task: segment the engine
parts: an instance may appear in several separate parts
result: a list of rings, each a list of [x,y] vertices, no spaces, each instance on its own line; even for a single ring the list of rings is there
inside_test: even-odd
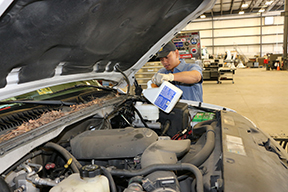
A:
[[[170,114],[158,110],[155,106],[140,101],[128,100],[118,109],[104,118],[95,116],[68,127],[57,138],[34,150],[6,171],[4,186],[18,192],[38,192],[42,191],[57,192],[67,191],[88,192],[114,192],[118,191],[131,192],[141,191],[154,192],[174,192],[199,190],[204,185],[202,176],[205,169],[201,166],[211,154],[215,144],[211,146],[206,146],[206,140],[215,139],[214,127],[218,124],[214,119],[216,113],[205,113],[211,115],[210,120],[198,123],[192,120],[200,117],[198,112],[188,109],[188,104],[178,103]],[[205,153],[201,150],[205,148]]]

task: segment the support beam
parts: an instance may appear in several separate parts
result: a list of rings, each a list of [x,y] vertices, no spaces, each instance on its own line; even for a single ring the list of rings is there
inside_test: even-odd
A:
[[[256,9],[260,4],[262,1],[263,0],[256,0],[255,4],[254,4],[250,10],[251,13],[255,7]]]
[[[283,9],[284,11],[285,7],[285,0],[281,0],[276,6],[275,4],[275,7],[271,10],[276,11]]]
[[[223,5],[223,0],[220,0],[220,7],[221,17],[223,13],[223,7],[222,9]]]
[[[242,8],[242,6],[244,2],[244,0],[242,0],[240,4],[240,7],[237,9],[241,10]]]
[[[284,19],[284,28],[283,45],[283,69],[287,70],[288,69],[287,52],[287,45],[288,29],[288,0],[285,0],[285,4]]]
[[[257,0],[253,8],[255,8],[259,6],[262,2],[262,0]]]
[[[214,20],[212,16],[212,55],[214,55]]]
[[[276,0],[274,1],[273,2],[267,9],[266,7],[265,13],[267,13],[281,0]]]
[[[262,42],[263,39],[263,35],[262,37],[263,31],[263,16],[261,12],[260,23],[260,57],[262,57],[262,46],[263,40]]]
[[[247,7],[248,10],[252,8],[255,3],[255,0],[252,0],[250,3],[248,9]],[[250,12],[251,12],[251,11],[250,10]]]
[[[233,11],[233,8],[234,0],[231,0],[230,13],[231,15]]]
[[[274,10],[273,11],[285,10],[283,9],[285,9],[285,5],[280,5]]]

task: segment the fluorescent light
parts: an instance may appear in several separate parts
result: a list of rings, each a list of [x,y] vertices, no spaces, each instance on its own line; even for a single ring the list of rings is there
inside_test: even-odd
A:
[[[239,11],[239,14],[244,14],[246,12],[242,11]]]
[[[274,2],[272,1],[267,1],[266,0],[265,5],[270,5]]]
[[[262,8],[263,9],[261,9],[257,12],[264,12],[266,10]]]
[[[201,15],[200,18],[206,18],[206,15]]]
[[[244,5],[243,3],[241,7],[244,8],[248,7],[248,3],[244,3]]]

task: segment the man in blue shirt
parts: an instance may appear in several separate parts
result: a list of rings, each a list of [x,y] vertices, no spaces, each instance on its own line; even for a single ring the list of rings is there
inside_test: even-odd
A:
[[[164,81],[169,81],[182,90],[183,92],[181,99],[203,102],[203,95],[202,84],[203,80],[202,75],[202,70],[200,66],[196,64],[187,63],[182,59],[180,59],[180,55],[173,42],[168,42],[157,54],[157,56],[160,60],[164,68],[161,68],[152,78],[153,83],[159,86]]]

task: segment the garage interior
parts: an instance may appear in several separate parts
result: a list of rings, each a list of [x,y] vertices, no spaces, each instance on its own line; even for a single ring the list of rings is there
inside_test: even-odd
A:
[[[183,57],[188,62],[198,62],[203,68],[203,95],[204,103],[214,104],[232,109],[251,120],[258,127],[270,135],[274,138],[285,138],[288,133],[287,125],[288,123],[288,113],[286,109],[287,100],[286,95],[288,83],[287,78],[287,40],[288,16],[285,17],[285,3],[288,3],[283,0],[217,0],[213,8],[207,11],[191,22],[181,31],[180,35],[187,34],[195,32],[199,33],[201,48],[196,51],[201,52],[201,58],[191,58]],[[162,66],[160,62],[154,61],[150,61],[135,75],[141,87],[146,88],[146,82],[150,80],[154,73],[158,71]],[[229,67],[228,73],[221,73],[220,67]],[[181,38],[174,39],[174,43],[179,43]],[[220,76],[224,74],[224,78],[220,80]]]
[[[220,86],[211,81],[204,81],[203,86],[203,98],[204,102],[226,107],[232,109],[251,120],[258,127],[266,133],[274,137],[286,137],[288,134],[287,126],[288,122],[288,118],[287,105],[288,101],[286,96],[288,83],[287,80],[287,71],[267,71],[263,68],[252,68],[246,69],[237,70],[235,77],[235,83],[227,82],[223,82]]]
[[[208,0],[132,1],[71,1],[7,0],[0,5],[12,3],[5,7],[0,26],[2,41],[0,52],[2,56],[0,82],[1,97],[0,116],[0,192],[148,192],[255,192],[288,191],[288,147],[287,76],[288,0]],[[148,89],[153,76],[164,64],[170,74],[156,76],[154,83],[161,87]],[[178,51],[168,56],[171,50],[175,51],[174,44],[178,50],[181,58],[196,65],[182,64],[175,70],[178,63]],[[159,61],[154,54],[162,49],[164,53],[161,58],[166,57],[167,63]],[[174,45],[166,53],[164,45],[170,40]],[[181,96],[195,101],[180,100]],[[186,71],[196,69],[199,73]],[[176,85],[183,90],[174,89]],[[181,70],[183,74],[174,74]]]

